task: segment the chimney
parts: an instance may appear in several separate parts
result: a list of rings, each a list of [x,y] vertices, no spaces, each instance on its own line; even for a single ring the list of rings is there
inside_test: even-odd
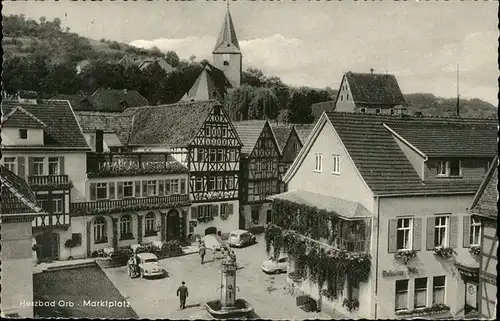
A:
[[[103,153],[103,130],[96,130],[96,137],[95,141],[96,147],[95,146],[96,153]]]

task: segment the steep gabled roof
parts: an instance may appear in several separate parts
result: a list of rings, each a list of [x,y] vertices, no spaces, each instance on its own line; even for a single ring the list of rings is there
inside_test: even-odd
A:
[[[98,130],[103,130],[104,133],[115,133],[123,145],[127,144],[132,126],[132,116],[127,116],[122,114],[116,113],[93,112],[83,111],[76,111],[75,114],[84,133],[92,133]]]
[[[17,107],[21,107],[26,111],[38,119],[46,125],[44,129],[44,145],[35,147],[42,148],[46,147],[49,148],[55,147],[68,148],[88,148],[86,141],[82,133],[74,113],[68,101],[60,100],[45,100],[39,99],[36,104],[32,104],[20,103],[14,100],[3,100],[1,106],[2,110],[2,114],[7,114]]]
[[[241,151],[242,155],[245,157],[249,156],[253,150],[262,132],[267,121],[265,120],[248,120],[246,121],[232,121],[233,125],[237,132],[243,144]]]
[[[331,101],[327,101],[315,103],[311,105],[312,114],[314,118],[314,122],[318,120],[324,111],[325,112],[334,111],[336,106],[335,104],[335,100],[329,100]]]
[[[293,125],[294,124],[278,124],[269,122],[274,133],[280,152],[281,153],[283,153],[283,150],[286,145],[287,142],[292,131]]]
[[[241,53],[233,22],[230,13],[229,8],[227,8],[226,16],[225,16],[216,44],[214,48],[213,53]]]
[[[74,111],[81,110],[82,110],[81,102],[85,99],[85,96],[83,95],[77,95],[79,94],[73,95],[60,94],[50,99],[59,100],[68,100],[70,103]]]
[[[39,119],[21,107],[19,106],[10,111],[5,117],[2,117],[2,127],[28,128],[45,128],[47,125]]]
[[[303,146],[305,144],[314,127],[315,124],[294,124],[294,127],[297,134]]]
[[[198,133],[213,108],[220,105],[217,101],[212,100],[208,101],[180,102],[175,104],[129,108],[124,111],[123,115],[133,117],[132,129],[130,135],[129,144],[142,146],[153,145],[160,145],[174,147],[184,147],[190,144]]]
[[[498,209],[497,205],[498,199],[498,156],[496,156],[490,167],[486,176],[479,188],[468,211],[470,213],[491,218],[497,218],[498,214]]]
[[[331,112],[326,114],[365,182],[375,195],[402,194],[412,194],[427,193],[432,194],[455,193],[474,193],[482,180],[458,180],[422,181],[414,168],[396,142],[391,133],[384,125],[397,127],[414,122],[425,122],[426,119],[410,117],[406,119],[388,116],[368,114]],[[445,124],[455,120],[449,119],[428,118],[428,124]],[[427,135],[424,127],[417,135]],[[470,147],[470,157],[474,157],[473,147]],[[491,157],[495,156],[494,152]],[[464,121],[459,119],[456,121]]]
[[[416,119],[410,122],[400,122],[388,126],[393,130],[414,146],[428,157],[490,157],[498,152],[496,139],[498,125],[497,121],[474,119],[463,119],[457,118],[452,121],[447,122],[442,120],[437,122],[430,119],[420,121]]]
[[[141,70],[145,69],[151,65],[153,64],[157,64],[161,68],[167,73],[173,72],[173,71],[177,70],[177,69],[171,66],[164,58],[158,57],[150,57],[146,58],[140,62],[139,67]]]
[[[183,101],[191,101],[215,99],[222,102],[224,97],[227,93],[227,89],[232,87],[225,75],[223,71],[210,64],[206,64],[201,71],[198,77],[187,93],[182,98]]]
[[[124,110],[123,104],[125,103],[126,107],[133,107],[148,106],[148,101],[139,92],[135,90],[117,89],[109,89],[99,88],[88,98],[94,109],[94,111],[113,112],[120,112]]]
[[[347,81],[355,103],[381,104],[396,105],[404,105],[405,101],[395,76],[394,75],[384,74],[356,73],[347,72],[344,76]]]
[[[38,205],[37,200],[33,192],[25,180],[15,174],[3,166],[0,166],[1,197],[1,207],[0,215],[19,214],[32,214],[42,212],[42,208]]]

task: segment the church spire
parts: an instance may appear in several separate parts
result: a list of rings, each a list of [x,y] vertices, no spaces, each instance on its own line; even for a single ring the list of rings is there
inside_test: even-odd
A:
[[[225,18],[222,26],[215,46],[213,52],[214,54],[219,53],[223,54],[226,53],[241,53],[238,41],[232,19],[230,14],[229,7],[229,3],[227,0],[227,10]]]

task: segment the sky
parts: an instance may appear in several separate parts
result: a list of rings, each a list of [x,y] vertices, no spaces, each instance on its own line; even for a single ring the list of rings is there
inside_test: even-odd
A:
[[[451,1],[321,1],[230,1],[230,10],[243,54],[243,68],[253,67],[261,69],[266,75],[279,77],[288,85],[338,89],[344,72],[369,72],[372,67],[376,73],[390,73],[396,76],[403,93],[429,93],[446,98],[457,97],[457,63],[459,63],[459,95],[464,98],[480,98],[497,106],[498,81],[498,67],[497,62],[498,34],[497,23],[498,1],[467,2]],[[194,54],[198,59],[210,59],[226,10],[224,1],[116,1],[63,1],[3,2],[3,14],[21,14],[37,20],[43,15],[50,20],[56,17],[61,18],[63,26],[83,36],[98,40],[104,38],[147,48],[155,46],[164,51],[175,50],[181,58],[187,59]]]

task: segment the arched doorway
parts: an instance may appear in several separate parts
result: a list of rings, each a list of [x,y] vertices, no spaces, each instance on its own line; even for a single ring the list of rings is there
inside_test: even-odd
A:
[[[166,219],[167,223],[166,232],[166,239],[167,241],[180,239],[182,231],[182,220],[180,217],[179,213],[180,212],[175,209],[171,209],[167,214]]]

